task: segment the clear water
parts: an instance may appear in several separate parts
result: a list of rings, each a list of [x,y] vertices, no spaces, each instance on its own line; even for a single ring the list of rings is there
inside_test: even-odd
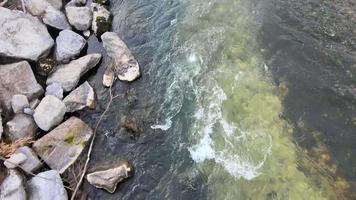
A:
[[[150,165],[154,165],[168,157],[166,172],[157,173],[155,185],[147,188],[145,198],[150,199],[216,199],[220,200],[271,199],[338,199],[341,195],[327,175],[321,173],[318,167],[294,141],[292,127],[279,116],[283,111],[281,100],[287,91],[282,87],[277,87],[273,84],[269,68],[261,55],[261,50],[256,42],[259,25],[255,18],[255,11],[248,0],[158,0],[156,1],[119,1],[113,4],[112,9],[114,16],[114,30],[120,33],[136,54],[143,69],[143,76],[138,85],[145,83],[137,92],[145,91],[148,105],[145,109],[150,118],[147,131],[168,139],[157,147],[162,153],[151,153],[141,149],[142,156],[151,156]],[[145,176],[144,165],[137,165],[137,177]],[[179,193],[192,190],[195,194],[187,198],[182,198]],[[123,190],[118,196],[128,199],[142,199],[128,195]],[[140,185],[136,182],[124,190],[134,192]],[[140,163],[140,159],[135,157],[135,162]],[[183,185],[176,188],[171,184]],[[160,154],[160,158],[153,157]]]

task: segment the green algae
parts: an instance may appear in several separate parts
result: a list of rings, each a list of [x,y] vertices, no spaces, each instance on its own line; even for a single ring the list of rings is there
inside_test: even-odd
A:
[[[256,37],[257,26],[254,22],[248,9],[248,2],[241,0],[236,1],[224,0],[215,3],[208,14],[200,19],[199,25],[195,24],[191,29],[208,29],[214,26],[224,29],[223,47],[216,51],[214,57],[218,56],[220,61],[209,66],[215,71],[214,78],[225,93],[226,98],[222,106],[222,113],[225,120],[239,128],[235,131],[236,137],[226,137],[222,127],[213,127],[216,134],[212,135],[216,152],[227,152],[231,154],[239,154],[237,159],[241,159],[253,166],[263,165],[255,168],[259,174],[250,180],[239,176],[232,176],[223,164],[211,161],[206,161],[201,164],[201,170],[208,178],[209,188],[211,199],[307,199],[315,200],[324,199],[333,199],[337,197],[328,179],[316,172],[307,176],[306,171],[312,172],[315,167],[308,160],[307,155],[300,152],[292,138],[293,128],[288,123],[279,118],[279,114],[283,112],[281,99],[288,89],[283,88],[279,89],[274,86],[268,73],[268,67],[264,64],[255,41]],[[240,139],[243,134],[247,139]],[[305,171],[300,170],[303,167]]]

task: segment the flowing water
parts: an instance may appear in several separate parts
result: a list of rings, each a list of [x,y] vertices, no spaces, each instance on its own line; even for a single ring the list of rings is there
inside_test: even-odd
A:
[[[112,2],[111,10],[114,15],[114,30],[126,41],[141,64],[143,75],[141,79],[131,85],[117,86],[116,92],[137,96],[137,104],[132,111],[116,100],[108,116],[115,122],[107,122],[98,141],[94,158],[97,162],[113,160],[121,155],[135,164],[136,176],[122,185],[113,197],[101,191],[88,193],[94,199],[224,199],[229,200],[244,199],[337,199],[340,194],[332,185],[327,175],[321,173],[302,149],[296,143],[293,136],[293,127],[280,116],[283,111],[282,100],[286,92],[284,88],[275,86],[269,67],[262,56],[257,37],[260,25],[256,19],[258,12],[248,0],[134,0]],[[139,138],[134,140],[122,136],[121,128],[116,124],[122,117],[129,118],[137,113],[141,116],[145,129]]]

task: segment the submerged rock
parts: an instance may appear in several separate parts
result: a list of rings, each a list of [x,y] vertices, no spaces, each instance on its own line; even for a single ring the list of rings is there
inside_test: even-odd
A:
[[[15,141],[22,138],[29,137],[34,137],[38,129],[38,128],[32,116],[25,114],[16,114],[13,119],[9,121],[6,123],[6,127],[8,131],[9,138],[13,141]]]
[[[24,146],[19,148],[18,148],[15,153],[21,153],[25,155],[26,156],[26,160],[20,164],[21,169],[25,170],[27,172],[32,172],[40,168],[42,164],[40,160],[38,158],[36,154],[30,147]]]
[[[51,6],[49,6],[45,11],[45,13],[43,17],[43,22],[48,25],[54,28],[61,30],[68,29],[70,30],[71,28],[70,24],[69,24],[65,15],[60,11]]]
[[[134,170],[132,165],[131,165],[127,162],[122,162],[124,163],[120,163],[113,166],[104,166],[99,168],[102,168],[98,170],[88,174],[86,176],[87,181],[95,187],[104,189],[111,193],[114,193],[116,189],[118,183],[131,176],[133,171]]]
[[[120,39],[116,33],[110,32],[105,32],[101,37],[103,44],[104,47],[107,52],[108,56],[112,58],[114,62],[114,71],[118,76],[119,79],[123,81],[127,81],[129,82],[133,81],[139,77],[140,75],[140,71],[138,62],[136,60],[124,42]]]
[[[76,28],[77,30],[84,31],[89,29],[92,22],[93,15],[89,7],[80,7],[68,6],[65,8],[66,14],[70,24]]]
[[[1,83],[0,92],[0,102],[5,112],[11,112],[11,100],[14,94],[22,94],[26,96],[30,101],[34,98],[38,97],[43,93],[43,89],[37,82],[35,78],[30,65],[26,61],[22,61],[17,63],[5,65],[0,65],[0,85]]]
[[[55,54],[56,60],[60,62],[68,62],[72,59],[79,55],[81,51],[84,47],[86,43],[86,40],[80,35],[70,30],[64,30],[59,33],[59,35],[56,39],[56,43]]]
[[[101,58],[101,54],[90,54],[75,60],[74,60],[67,64],[58,66],[56,70],[48,77],[47,81],[47,85],[51,84],[56,82],[61,84],[64,91],[66,92],[70,91],[74,88],[75,88],[79,81],[81,76],[83,75],[98,64]]]
[[[0,186],[0,199],[3,200],[26,200],[26,193],[23,184],[23,178],[19,172],[15,170],[9,170],[9,174],[8,175],[3,181]]]
[[[40,22],[37,18],[19,11],[11,10],[1,7],[0,8],[0,56],[10,57],[14,58],[27,59],[31,60],[36,61],[40,58],[48,55],[51,49],[54,44],[53,40],[49,34],[45,25]]]
[[[93,134],[92,130],[88,125],[78,118],[72,117],[41,138],[34,143],[33,147],[37,154],[53,169],[58,170],[61,174],[76,161],[84,149],[87,143]]]
[[[27,159],[26,155],[22,153],[13,153],[15,154],[11,155],[12,156],[4,161],[4,165],[9,169],[13,169],[20,165],[22,163]]]
[[[51,95],[48,95],[43,98],[41,102],[37,107],[33,116],[36,123],[42,130],[47,131],[57,125],[62,121],[66,111],[66,108],[64,103],[56,97]]]
[[[24,108],[29,107],[29,103],[27,97],[25,95],[19,94],[17,94],[12,97],[11,102],[12,109],[14,113],[23,113],[24,109]]]
[[[74,112],[80,110],[81,110],[86,107],[88,107],[92,109],[95,108],[95,94],[94,90],[87,81],[81,85],[70,93],[63,101],[66,106],[67,110],[67,112]]]
[[[63,90],[60,84],[58,83],[53,83],[51,84],[46,87],[46,91],[45,95],[48,96],[46,95],[51,95],[56,97],[61,100],[63,99]]]
[[[93,18],[92,25],[92,29],[95,35],[100,36],[104,33],[110,30],[112,22],[111,15],[109,11],[103,6],[99,4],[94,3],[92,4]]]
[[[63,185],[63,183],[59,174],[56,170],[49,170],[51,171],[46,171],[38,174],[28,181],[27,186],[29,194],[29,200],[67,200],[68,196],[66,191]]]

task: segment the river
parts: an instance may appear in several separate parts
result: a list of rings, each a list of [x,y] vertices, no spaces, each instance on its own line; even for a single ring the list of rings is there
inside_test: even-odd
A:
[[[332,155],[326,145],[315,138],[322,137],[316,131],[312,132],[315,140],[313,144],[318,149],[312,152],[305,143],[299,143],[300,129],[306,126],[304,119],[292,119],[292,115],[297,112],[297,108],[290,103],[293,92],[287,75],[278,73],[275,67],[275,60],[287,60],[286,56],[268,59],[274,49],[265,42],[273,39],[273,34],[278,35],[278,29],[269,30],[261,16],[266,15],[261,10],[257,1],[238,0],[119,0],[111,3],[111,10],[114,16],[113,30],[119,34],[132,50],[140,64],[142,71],[142,78],[131,84],[118,82],[113,89],[114,94],[119,95],[112,105],[100,128],[91,164],[102,163],[109,163],[123,159],[132,162],[135,167],[135,176],[121,184],[114,195],[93,188],[86,183],[84,187],[91,199],[215,199],[220,200],[271,199],[345,199],[344,194],[350,187],[331,160]],[[100,84],[100,76],[104,69],[99,69],[98,76],[92,78],[101,103],[98,110],[84,112],[81,116],[91,123],[96,122],[108,99],[108,92]],[[135,133],[122,127],[125,122],[139,126],[139,133]],[[103,51],[89,46],[90,51]],[[261,35],[261,30],[265,31],[266,35]],[[334,171],[325,170],[334,167]],[[298,99],[292,102],[304,101]],[[91,38],[93,43],[98,42]]]

